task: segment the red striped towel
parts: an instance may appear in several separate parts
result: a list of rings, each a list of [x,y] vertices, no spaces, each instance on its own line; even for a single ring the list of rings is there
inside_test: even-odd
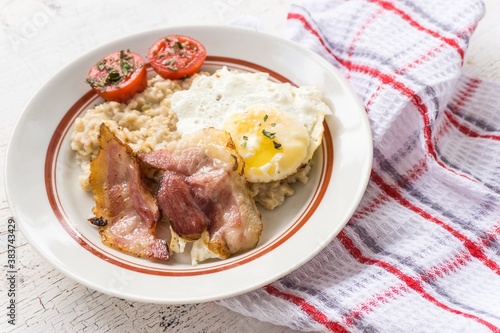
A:
[[[287,26],[290,37],[323,56],[346,76],[363,101],[372,126],[374,145],[374,163],[369,185],[358,210],[337,238],[309,262],[289,275],[259,290],[217,303],[243,314],[303,331],[370,332],[500,332],[500,84],[461,75],[464,56],[470,37],[484,12],[484,5],[478,0],[352,0],[310,0],[291,6]]]

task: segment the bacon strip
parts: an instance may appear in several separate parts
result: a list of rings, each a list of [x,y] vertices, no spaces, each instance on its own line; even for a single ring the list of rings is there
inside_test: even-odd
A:
[[[164,149],[140,155],[141,160],[147,167],[163,170],[157,195],[159,205],[164,215],[169,219],[172,229],[183,239],[189,241],[197,240],[196,251],[191,253],[194,262],[201,261],[211,257],[226,258],[235,253],[253,248],[257,245],[262,229],[261,216],[250,194],[243,173],[243,162],[237,153],[229,134],[224,131],[210,128],[186,136]]]
[[[103,123],[100,127],[99,143],[100,147],[98,154],[91,162],[90,184],[93,192],[95,204],[93,211],[95,218],[88,219],[92,223],[98,225],[102,242],[107,245],[136,256],[165,260],[169,260],[169,253],[166,240],[156,238],[155,233],[156,226],[160,218],[160,212],[156,200],[143,182],[142,175],[139,162],[131,148],[127,145],[122,143]]]
[[[178,234],[187,239],[192,240],[198,239],[209,224],[209,219],[202,209],[197,203],[191,192],[189,185],[181,175],[171,171],[165,171],[162,177],[157,196],[159,204],[165,214],[168,218],[174,231]]]

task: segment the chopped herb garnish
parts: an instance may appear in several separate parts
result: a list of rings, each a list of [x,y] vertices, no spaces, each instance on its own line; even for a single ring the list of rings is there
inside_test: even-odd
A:
[[[274,139],[275,138],[275,134],[277,133],[270,132],[264,129],[265,130],[262,130],[263,135],[270,139]]]
[[[101,71],[102,70],[103,70],[106,63],[106,59],[104,59],[100,61],[96,64],[97,69]]]
[[[123,78],[120,74],[116,69],[112,69],[114,70],[108,72],[107,82],[109,83],[113,83],[115,84],[121,81]]]
[[[276,123],[271,123],[271,126],[274,127],[276,126]]]
[[[175,53],[179,53],[182,48],[183,50],[183,44],[178,41],[176,41],[173,46],[173,49]]]
[[[273,141],[274,147],[274,148],[278,150],[282,148],[280,147],[283,146],[275,141]]]
[[[248,137],[249,136],[244,136],[241,138],[245,141],[240,145],[243,147],[247,147]]]
[[[93,88],[102,88],[100,89],[104,90],[103,88],[104,84],[100,82],[88,77],[89,78],[86,78],[85,82],[91,86]]]
[[[127,76],[132,68],[131,68],[129,63],[128,62],[120,61],[120,67],[122,72],[124,76]]]
[[[135,67],[132,61],[132,58],[128,52],[128,55],[125,51],[121,50],[120,53],[120,68],[124,76],[128,76],[127,75],[135,70]],[[131,51],[126,51],[129,52]]]
[[[265,123],[267,121],[268,117],[268,115],[266,114],[263,119]]]
[[[165,65],[170,69],[174,71],[177,71],[177,67],[175,65],[175,59],[169,59],[171,60],[166,60],[164,61],[164,65]]]
[[[126,77],[136,70],[135,64],[133,58],[130,54],[129,50],[126,51],[122,50],[119,53],[119,59],[104,59],[100,61],[96,64],[96,67],[99,71],[104,72],[103,75],[96,79],[91,78],[87,78],[86,81],[92,88],[98,88],[105,91],[105,87],[111,84],[117,84],[123,80]],[[115,68],[118,64],[120,69]]]

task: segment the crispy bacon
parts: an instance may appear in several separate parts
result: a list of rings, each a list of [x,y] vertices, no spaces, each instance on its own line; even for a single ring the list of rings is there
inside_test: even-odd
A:
[[[200,238],[202,232],[206,229],[209,224],[209,219],[197,202],[191,191],[190,187],[183,176],[171,171],[165,171],[162,177],[157,196],[159,204],[165,214],[168,218],[174,231],[185,239],[194,240]]]
[[[157,196],[160,208],[171,224],[172,230],[183,239],[189,241],[197,240],[191,254],[194,262],[201,261],[211,257],[226,258],[235,253],[253,248],[257,245],[262,229],[261,216],[249,192],[243,173],[243,161],[236,151],[230,136],[225,131],[211,128],[187,135],[180,140],[171,144],[165,149],[143,154],[139,156],[148,168],[155,168],[163,171]]]
[[[93,211],[95,217],[88,220],[98,226],[102,242],[107,245],[136,256],[165,260],[169,260],[169,253],[166,240],[155,237],[155,229],[161,215],[156,201],[144,183],[138,159],[130,147],[119,140],[103,123],[100,127],[99,143],[100,147],[98,154],[91,162],[90,184],[93,192],[95,204]]]

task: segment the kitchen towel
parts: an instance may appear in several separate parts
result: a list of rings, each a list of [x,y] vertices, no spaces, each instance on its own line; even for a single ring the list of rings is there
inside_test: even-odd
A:
[[[359,332],[500,332],[500,84],[463,74],[464,57],[471,36],[484,13],[484,4],[478,0],[309,0],[293,4],[288,15],[287,30],[288,37],[320,54],[345,75],[364,104],[373,131],[374,159],[370,182],[360,205],[346,226],[330,244],[309,262],[290,274],[273,283],[253,292],[217,302],[231,310],[269,322],[304,331]]]

